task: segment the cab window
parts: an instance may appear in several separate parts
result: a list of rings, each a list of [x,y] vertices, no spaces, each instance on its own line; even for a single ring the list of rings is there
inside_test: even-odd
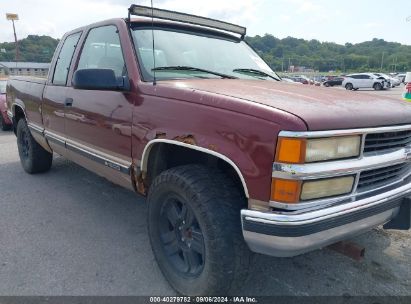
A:
[[[77,69],[112,69],[117,77],[124,76],[126,73],[125,64],[117,28],[112,25],[91,29],[84,44]]]

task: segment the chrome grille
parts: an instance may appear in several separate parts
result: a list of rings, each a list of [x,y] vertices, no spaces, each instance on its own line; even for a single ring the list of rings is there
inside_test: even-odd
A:
[[[385,150],[396,148],[401,148],[411,144],[411,130],[404,130],[406,131],[389,132],[370,134],[366,134],[364,149],[364,153]]]
[[[364,171],[360,175],[359,182],[356,190],[363,190],[371,187],[375,188],[375,187],[387,185],[400,179],[409,171],[410,167],[410,163],[403,163],[392,166]]]

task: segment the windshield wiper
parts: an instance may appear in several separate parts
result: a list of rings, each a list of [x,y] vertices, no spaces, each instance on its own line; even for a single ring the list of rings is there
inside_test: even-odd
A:
[[[222,78],[233,79],[238,79],[238,77],[233,76],[229,75],[204,69],[187,66],[166,66],[162,67],[157,67],[151,70],[154,71],[188,71],[201,72],[218,76]]]
[[[249,68],[243,68],[241,69],[234,69],[233,72],[235,72],[247,74],[252,74],[258,76],[268,77],[278,81],[280,81],[280,79],[269,74],[263,71],[255,69]]]

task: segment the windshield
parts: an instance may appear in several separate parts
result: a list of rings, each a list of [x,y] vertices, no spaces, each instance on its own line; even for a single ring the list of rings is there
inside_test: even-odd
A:
[[[6,93],[6,89],[7,81],[3,80],[0,80],[0,94],[4,94]]]
[[[205,72],[207,71],[244,79],[250,79],[279,80],[278,76],[244,41],[231,39],[223,37],[211,36],[195,32],[183,32],[176,29],[154,28],[155,46],[155,56],[156,76],[157,80],[189,78],[225,78],[215,74]],[[145,27],[135,27],[132,31],[138,57],[142,67],[143,78],[148,81],[153,80],[154,74],[153,46],[152,29]]]

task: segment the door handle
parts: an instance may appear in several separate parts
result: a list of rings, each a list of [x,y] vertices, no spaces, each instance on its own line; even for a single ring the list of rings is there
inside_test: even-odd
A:
[[[71,107],[73,104],[73,99],[71,98],[66,98],[64,104],[65,107]]]

